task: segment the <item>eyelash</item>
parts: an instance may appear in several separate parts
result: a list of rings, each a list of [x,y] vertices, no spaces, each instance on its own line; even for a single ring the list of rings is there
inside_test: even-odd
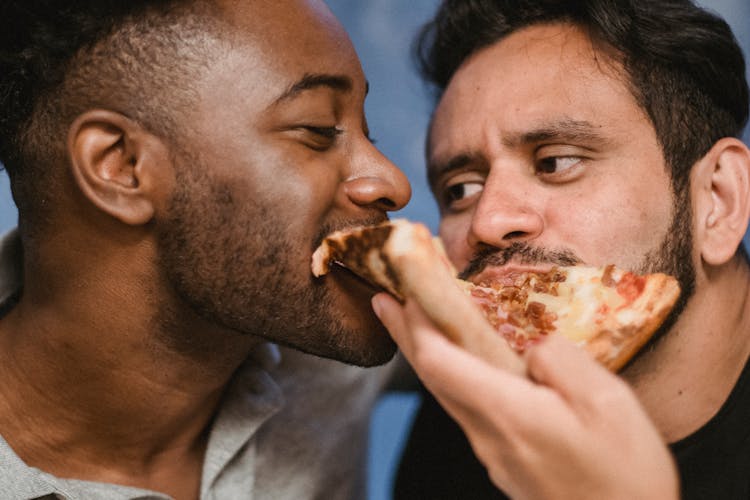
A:
[[[334,139],[338,136],[343,133],[343,129],[336,127],[325,127],[307,126],[303,128],[328,139]]]
[[[467,199],[475,196],[481,191],[482,183],[475,181],[467,181],[458,183],[457,183],[447,187],[444,191],[443,198],[443,205],[447,207],[453,207]],[[474,188],[474,190],[467,194],[470,186]],[[478,191],[477,186],[481,186]]]
[[[343,129],[334,126],[330,127],[304,126],[304,128],[313,133],[321,136],[327,139],[332,140],[344,132]],[[373,138],[369,133],[366,133],[366,137],[369,142],[374,145],[377,143],[377,139]]]

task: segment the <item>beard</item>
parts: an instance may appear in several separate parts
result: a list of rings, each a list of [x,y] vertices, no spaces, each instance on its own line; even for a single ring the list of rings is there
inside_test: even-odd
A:
[[[696,273],[692,258],[693,239],[692,234],[692,216],[688,190],[684,189],[676,196],[673,206],[673,217],[666,234],[659,247],[653,250],[646,255],[641,264],[635,271],[641,274],[660,272],[670,275],[676,278],[680,286],[680,295],[669,315],[642,349],[641,353],[651,350],[659,343],[672,328],[687,305],[695,290]]]
[[[639,274],[662,273],[675,277],[680,285],[681,293],[669,315],[641,350],[631,361],[635,361],[640,354],[654,348],[674,325],[680,315],[684,310],[695,289],[696,272],[692,259],[692,216],[687,191],[683,189],[684,195],[676,197],[673,206],[673,215],[666,234],[659,245],[645,255],[640,262],[632,271]],[[533,246],[525,242],[515,242],[503,249],[491,247],[480,248],[459,275],[463,280],[479,273],[486,267],[504,265],[511,261],[529,265],[538,264],[552,264],[558,266],[570,266],[585,263],[569,249],[547,249]]]
[[[313,278],[309,265],[312,248],[328,234],[343,225],[326,224],[312,237],[293,228],[302,226],[281,218],[288,210],[249,191],[238,201],[235,186],[210,177],[210,166],[193,158],[188,161],[175,162],[177,175],[175,192],[168,206],[167,217],[157,223],[158,265],[171,297],[160,304],[157,322],[162,339],[170,348],[193,355],[206,355],[207,344],[221,341],[218,336],[209,337],[186,326],[185,313],[194,314],[211,327],[239,335],[250,335],[315,355],[361,366],[372,366],[390,361],[397,347],[370,310],[369,302],[361,305],[350,316],[373,316],[371,321],[347,318],[340,308],[341,299],[321,280]]]

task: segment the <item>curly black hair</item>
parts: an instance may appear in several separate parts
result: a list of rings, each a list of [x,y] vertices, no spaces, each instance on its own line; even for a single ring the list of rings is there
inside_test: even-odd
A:
[[[525,27],[546,23],[572,23],[586,30],[593,42],[624,67],[633,95],[651,119],[671,172],[674,191],[681,194],[688,182],[690,169],[720,138],[741,135],[748,118],[748,88],[743,54],[727,22],[686,0],[444,0],[434,18],[422,30],[416,42],[416,54],[423,76],[437,88],[439,97],[463,62],[472,54]]]
[[[210,42],[216,38],[216,23],[208,2],[171,0],[13,0],[0,2],[0,159],[10,176],[12,191],[21,219],[28,214],[42,214],[42,206],[49,206],[52,179],[65,157],[64,143],[70,123],[83,111],[97,107],[118,111],[140,123],[155,134],[168,137],[175,132],[178,111],[189,106],[191,94],[190,82],[195,70],[207,64]]]

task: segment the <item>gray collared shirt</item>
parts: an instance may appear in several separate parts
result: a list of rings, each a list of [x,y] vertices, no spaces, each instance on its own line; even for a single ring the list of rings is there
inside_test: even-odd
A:
[[[263,344],[245,363],[233,380],[211,428],[201,481],[200,500],[273,499],[305,499],[350,500],[364,497],[365,452],[368,418],[377,397],[391,370],[390,366],[365,370],[279,348],[271,344]],[[56,477],[26,464],[15,454],[4,439],[0,436],[0,500],[26,500],[46,497],[69,500],[162,500],[170,498],[160,493],[124,486]],[[9,302],[21,284],[20,242],[14,231],[0,240],[0,303]]]

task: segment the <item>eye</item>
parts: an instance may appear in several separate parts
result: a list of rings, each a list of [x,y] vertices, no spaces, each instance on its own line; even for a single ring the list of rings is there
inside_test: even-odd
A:
[[[334,139],[344,131],[334,126],[328,127],[308,126],[304,126],[303,128],[315,134],[330,140]]]
[[[443,206],[452,210],[459,210],[469,205],[471,200],[482,192],[483,188],[483,183],[478,181],[467,181],[465,182],[456,182],[446,186],[443,192]]]
[[[335,126],[328,126],[322,127],[318,126],[306,125],[299,128],[305,132],[304,140],[307,145],[313,149],[319,151],[325,151],[334,145],[337,137],[344,132],[343,130]]]
[[[582,161],[582,157],[572,156],[552,156],[544,158],[537,161],[536,168],[537,173],[542,174],[555,174],[564,172],[577,165]]]

